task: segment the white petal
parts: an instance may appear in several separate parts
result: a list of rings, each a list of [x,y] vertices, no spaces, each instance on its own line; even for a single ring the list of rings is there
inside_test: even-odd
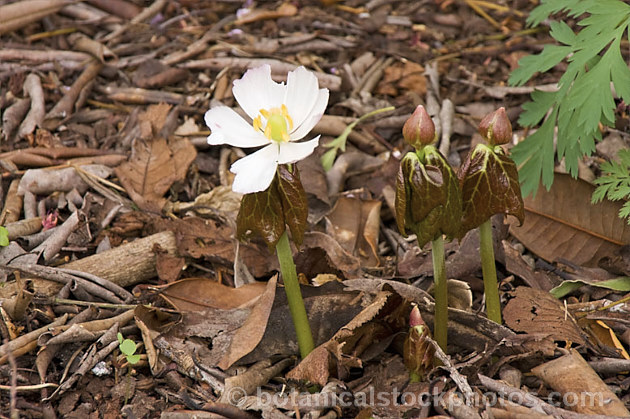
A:
[[[241,79],[234,81],[234,86],[232,91],[235,98],[243,110],[253,119],[259,114],[260,109],[269,109],[275,107],[280,107],[285,94],[286,88],[284,84],[274,82],[271,77],[271,69],[269,65],[263,65],[263,66],[248,70]]]
[[[319,121],[324,113],[328,103],[329,93],[328,89],[320,89],[318,93],[317,100],[307,116],[300,126],[295,127],[294,131],[290,135],[291,140],[293,141],[301,139],[307,135]]]
[[[261,132],[256,130],[231,108],[224,106],[219,106],[211,109],[206,112],[204,118],[207,125],[211,130],[211,134],[208,138],[208,143],[212,145],[227,144],[238,147],[256,147],[267,144],[270,142]]]
[[[300,67],[295,70],[288,73],[286,95],[284,100],[295,127],[299,127],[309,115],[315,104],[318,98],[319,90],[317,77],[314,74],[303,67]]]
[[[250,155],[240,159],[231,166],[230,170],[236,174],[233,184],[232,189],[236,192],[245,194],[263,191],[269,187],[276,172],[278,156],[279,152],[277,143],[273,143],[268,146],[261,149]]]
[[[293,163],[303,159],[311,154],[318,145],[319,136],[310,141],[297,143],[297,142],[280,143],[280,151],[277,159],[279,164]]]

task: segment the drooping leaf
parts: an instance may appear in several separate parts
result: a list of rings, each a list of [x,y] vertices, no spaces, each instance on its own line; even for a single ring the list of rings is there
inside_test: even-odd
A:
[[[301,183],[297,165],[294,164],[290,169],[288,165],[279,165],[277,173],[277,179],[279,180],[277,185],[278,193],[280,197],[283,211],[284,221],[289,227],[291,231],[293,240],[297,245],[301,245],[307,225],[308,207],[306,193]]]
[[[524,218],[524,208],[518,178],[517,170],[513,161],[504,155],[500,147],[491,148],[484,144],[479,144],[469,155],[465,160],[459,172],[462,192],[462,205],[463,215],[460,236],[463,236],[468,231],[479,226],[495,214],[509,214],[517,217],[522,225]]]
[[[408,230],[416,235],[420,247],[442,234],[452,237],[456,236],[459,228],[461,213],[461,197],[458,181],[452,169],[444,157],[432,146],[426,146],[423,150],[423,162],[416,153],[408,153],[401,162],[400,168],[397,179],[395,204],[397,224],[401,233],[406,235]]]
[[[283,214],[282,202],[278,193],[277,185],[278,181],[276,176],[269,188],[263,191],[244,195],[241,202],[241,206],[237,218],[237,228],[236,237],[240,240],[245,240],[253,236],[260,236],[267,244],[270,248],[275,247],[281,236],[285,230],[285,222]]]
[[[294,164],[291,169],[286,165],[279,165],[275,176],[269,188],[260,192],[244,195],[241,202],[241,206],[237,218],[237,231],[236,235],[239,240],[244,240],[254,236],[260,236],[270,248],[275,246],[288,225],[290,229],[296,244],[301,244],[307,225],[308,208],[306,194],[300,181],[298,169]]]

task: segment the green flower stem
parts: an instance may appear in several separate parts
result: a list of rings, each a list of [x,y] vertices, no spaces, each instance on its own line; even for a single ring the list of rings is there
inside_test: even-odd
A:
[[[441,234],[438,238],[432,241],[432,257],[434,273],[434,288],[435,304],[434,333],[435,339],[439,346],[446,352],[447,342],[448,312],[448,299],[447,282],[445,270],[444,242]]]
[[[293,321],[301,356],[304,359],[314,348],[314,343],[297,276],[296,269],[293,259],[288,237],[286,230],[280,238],[276,246],[277,255],[279,262],[290,311]]]
[[[482,270],[486,303],[486,311],[489,319],[499,324],[502,324],[501,308],[499,295],[494,253],[493,244],[491,219],[487,220],[479,226],[480,236],[480,248],[482,264]]]

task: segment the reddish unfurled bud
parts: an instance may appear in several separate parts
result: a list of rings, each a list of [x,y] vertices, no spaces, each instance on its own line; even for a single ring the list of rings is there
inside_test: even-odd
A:
[[[423,106],[419,105],[414,112],[405,123],[402,130],[405,141],[415,148],[419,149],[436,141],[435,125]]]
[[[403,356],[405,365],[410,373],[410,380],[415,382],[422,380],[427,371],[430,369],[433,363],[434,348],[427,339],[431,337],[431,333],[423,320],[420,311],[416,305],[411,311],[409,320],[410,328],[409,333],[404,341]]]
[[[512,128],[504,107],[502,107],[494,112],[485,116],[480,123],[478,129],[479,133],[491,146],[505,144],[511,140],[512,136]]]

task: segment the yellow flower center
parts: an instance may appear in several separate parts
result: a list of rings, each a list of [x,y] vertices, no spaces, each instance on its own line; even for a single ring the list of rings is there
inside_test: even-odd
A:
[[[289,131],[293,129],[293,122],[289,114],[286,105],[282,104],[280,108],[260,109],[259,114],[253,121],[253,127],[258,131],[262,131],[267,139],[279,142],[286,142],[290,141]],[[263,130],[262,121],[263,116],[266,120],[266,125]]]

